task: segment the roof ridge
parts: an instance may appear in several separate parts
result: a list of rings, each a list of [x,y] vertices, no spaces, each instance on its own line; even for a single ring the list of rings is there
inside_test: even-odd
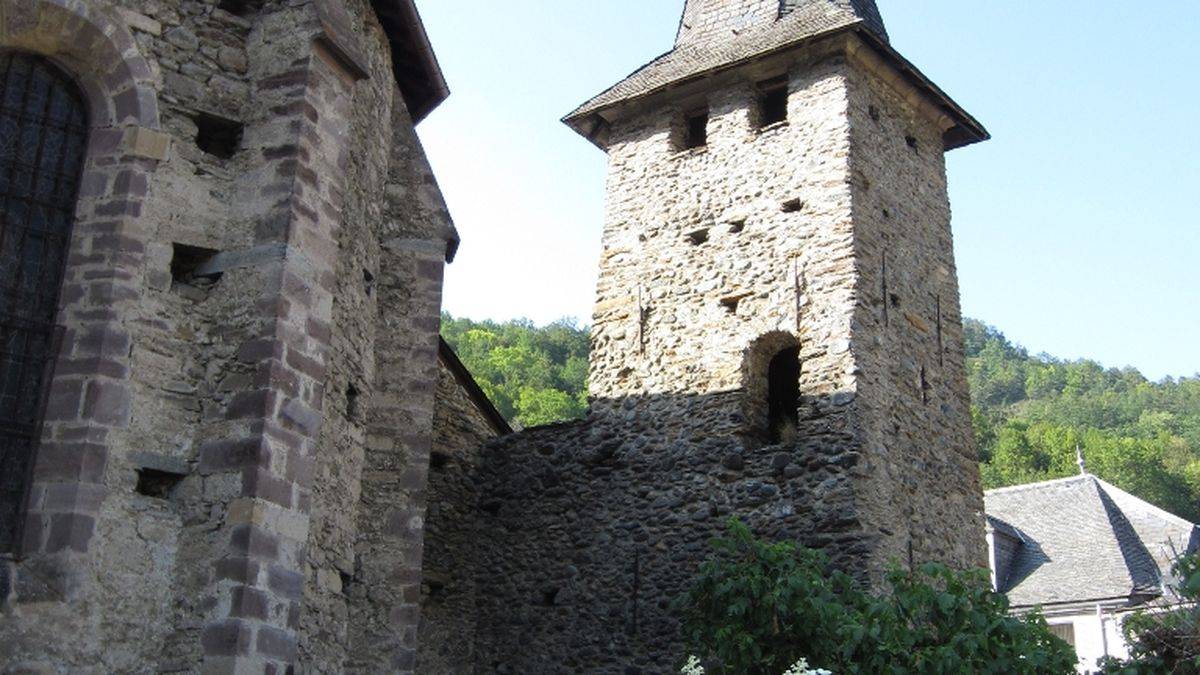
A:
[[[1094,485],[1108,521],[1110,531],[1115,538],[1131,583],[1131,591],[1161,588],[1161,574],[1156,562],[1120,505],[1105,491],[1098,478]],[[1153,579],[1139,579],[1139,575],[1149,574]]]
[[[1196,524],[1161,508],[1098,477],[1095,477],[1098,483],[1107,491],[1115,492],[1124,497],[1143,505],[1154,515],[1179,525],[1194,528],[1198,526]]]
[[[985,496],[996,494],[1006,494],[1020,491],[1037,489],[1054,485],[1071,483],[1077,481],[1084,481],[1088,479],[1099,480],[1091,474],[1081,474],[1062,478],[1054,479],[1033,483],[1027,483],[1011,486],[1002,487],[984,491]]]

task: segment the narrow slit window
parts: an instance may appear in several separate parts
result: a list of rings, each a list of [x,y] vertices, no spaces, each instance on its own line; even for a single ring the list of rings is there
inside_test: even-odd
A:
[[[683,149],[693,149],[706,146],[708,141],[707,130],[709,119],[709,114],[707,110],[692,112],[685,116],[685,124],[683,144]]]
[[[781,77],[759,83],[758,88],[758,126],[761,128],[788,121],[788,86],[786,77]]]
[[[799,403],[800,391],[799,384],[800,370],[799,347],[791,347],[780,352],[773,357],[768,368],[768,430],[770,442],[775,443],[783,442],[794,436],[799,420]]]

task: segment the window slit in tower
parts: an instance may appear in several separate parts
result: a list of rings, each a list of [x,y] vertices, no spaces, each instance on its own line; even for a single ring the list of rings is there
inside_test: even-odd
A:
[[[942,314],[942,309],[940,295],[935,295],[936,317],[936,333],[938,352],[939,365],[944,365],[944,346],[943,337]]]
[[[799,401],[800,393],[799,384],[800,370],[799,347],[791,347],[780,352],[771,360],[768,369],[768,427],[769,439],[771,443],[783,442],[794,436],[799,420]]]
[[[887,257],[885,252],[882,257],[881,272],[881,284],[882,314],[885,327],[890,326],[890,321],[888,305],[889,305],[889,292],[887,278],[888,278],[887,269]]]
[[[709,113],[707,109],[694,111],[685,115],[685,124],[683,144],[683,149],[693,149],[706,146],[708,141],[707,136],[707,128],[709,120]]]
[[[787,121],[788,111],[788,85],[786,76],[784,76],[758,83],[758,127],[762,128]]]

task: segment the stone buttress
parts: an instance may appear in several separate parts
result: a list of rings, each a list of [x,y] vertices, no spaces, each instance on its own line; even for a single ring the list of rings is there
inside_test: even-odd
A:
[[[414,6],[407,0],[203,0],[1,0],[0,45],[5,62],[59,74],[86,107],[87,132],[56,320],[62,340],[44,385],[46,401],[14,543],[0,552],[0,672],[164,672],[257,673],[368,671],[412,672],[415,650],[425,481],[438,376],[438,330],[442,269],[458,241],[413,127],[447,95]],[[12,121],[18,72],[6,65],[3,116]],[[20,214],[6,210],[5,229]]]

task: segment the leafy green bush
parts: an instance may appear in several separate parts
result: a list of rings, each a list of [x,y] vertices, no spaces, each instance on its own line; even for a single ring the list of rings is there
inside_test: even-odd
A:
[[[803,658],[838,675],[922,674],[929,675],[977,673],[1051,675],[1074,673],[1076,658],[1069,645],[1052,635],[1041,616],[1008,617],[1006,599],[990,590],[986,572],[956,573],[941,565],[927,564],[912,573],[894,568],[887,576],[889,592],[878,596],[865,592],[852,577],[830,568],[824,554],[785,542],[766,542],[755,538],[745,525],[733,519],[727,537],[713,541],[716,555],[702,565],[693,587],[677,603],[687,644],[708,665],[708,672],[732,675],[776,675]]]
[[[1178,559],[1173,567],[1174,577],[1180,581],[1171,585],[1181,600],[1181,604],[1170,611],[1139,611],[1130,616],[1123,625],[1123,630],[1130,652],[1129,659],[1108,658],[1102,661],[1102,672],[1108,675],[1192,675],[1200,673],[1200,557],[1193,554]]]

